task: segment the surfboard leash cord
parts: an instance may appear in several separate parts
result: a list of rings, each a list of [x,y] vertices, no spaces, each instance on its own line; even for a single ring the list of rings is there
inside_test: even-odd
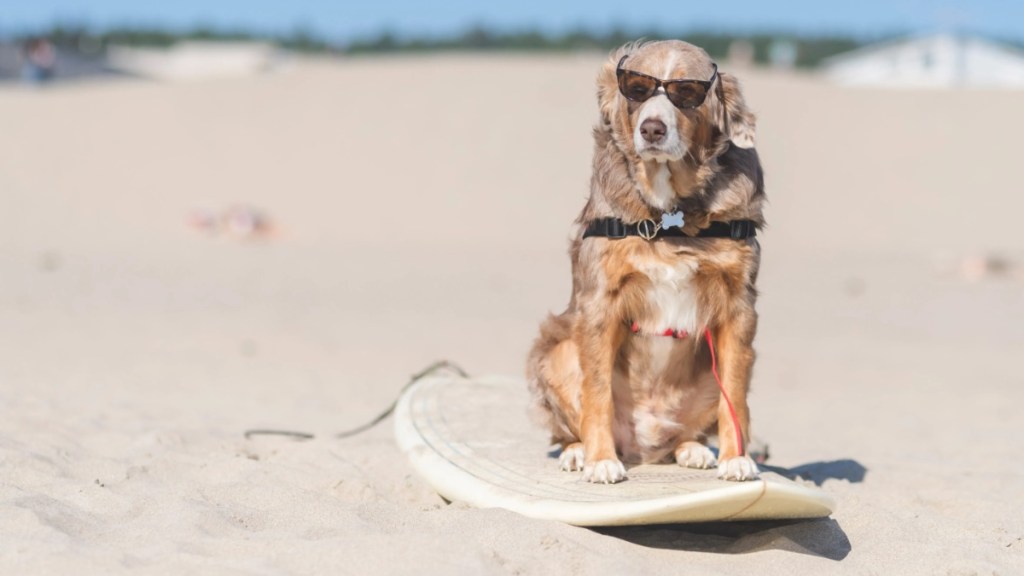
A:
[[[374,427],[393,413],[402,394],[418,381],[433,374],[446,370],[465,378],[469,376],[467,372],[456,363],[446,360],[439,360],[429,365],[422,370],[412,375],[409,381],[401,388],[393,401],[385,410],[369,421],[356,427],[334,434],[335,438],[339,439],[351,437]],[[709,328],[705,328],[705,337],[710,351],[712,364],[712,373],[726,402],[732,421],[740,457],[746,455],[746,450],[743,436],[733,404],[725,389],[718,371],[716,354],[713,338]],[[301,440],[307,440],[314,439],[316,435],[304,432],[274,429],[249,429],[244,432],[244,438],[249,439],[255,436],[283,436]]]
[[[468,374],[462,367],[455,363],[447,360],[440,360],[431,364],[422,370],[412,375],[410,379],[401,389],[396,396],[395,400],[383,411],[371,420],[354,428],[337,433],[333,437],[338,439],[351,437],[374,427],[393,413],[403,393],[420,380],[427,377],[443,371],[448,371],[464,378],[469,378]],[[309,440],[315,438],[315,435],[304,432],[273,429],[249,429],[244,432],[244,438],[249,439],[255,436],[284,436],[302,440]]]
[[[717,368],[716,354],[712,334],[709,328],[705,328],[705,337],[711,354],[712,372],[728,408],[733,425],[735,437],[738,446],[739,456],[746,456],[746,451],[742,431],[738,421],[734,407],[724,387]]]

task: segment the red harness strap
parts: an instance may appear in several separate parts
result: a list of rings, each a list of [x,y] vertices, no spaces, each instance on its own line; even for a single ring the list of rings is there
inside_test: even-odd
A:
[[[640,335],[646,335],[670,337],[677,339],[684,339],[689,337],[688,331],[684,330],[675,330],[671,328],[668,328],[661,332],[641,333],[638,322],[634,321],[630,324],[630,329],[632,333]]]

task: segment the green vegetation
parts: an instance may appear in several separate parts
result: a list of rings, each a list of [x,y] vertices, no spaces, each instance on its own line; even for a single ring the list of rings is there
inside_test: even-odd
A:
[[[473,27],[460,34],[444,37],[427,37],[401,36],[385,31],[373,37],[346,41],[330,40],[303,28],[283,35],[253,33],[248,31],[201,28],[183,31],[139,28],[115,28],[96,33],[84,27],[57,26],[35,35],[45,36],[63,49],[86,53],[98,53],[111,44],[142,46],[166,46],[182,40],[227,41],[270,41],[290,50],[313,53],[340,53],[349,54],[438,52],[443,51],[515,51],[549,52],[598,50],[607,51],[637,38],[655,39],[680,38],[703,47],[715,58],[724,58],[735,41],[746,41],[752,49],[755,62],[768,63],[772,44],[782,39],[796,48],[796,66],[813,67],[825,58],[860,46],[864,42],[848,36],[812,36],[783,33],[741,34],[693,31],[670,34],[654,32],[629,32],[619,29],[601,33],[584,30],[575,30],[560,34],[546,34],[533,30],[513,32],[503,32],[481,27]]]
[[[436,39],[416,38],[399,39],[392,34],[385,32],[373,38],[351,42],[345,48],[345,52],[356,54],[367,53],[450,51],[461,50],[484,51],[568,51],[591,50],[608,51],[637,38],[655,39],[678,38],[703,47],[713,58],[724,58],[735,41],[748,41],[753,49],[755,62],[768,63],[771,44],[779,40],[791,41],[797,49],[796,65],[811,68],[827,57],[859,47],[863,43],[851,37],[814,37],[789,34],[737,34],[706,32],[684,32],[668,35],[656,32],[630,33],[620,30],[600,33],[578,30],[559,35],[545,35],[535,31],[513,32],[496,32],[477,26],[457,36]]]

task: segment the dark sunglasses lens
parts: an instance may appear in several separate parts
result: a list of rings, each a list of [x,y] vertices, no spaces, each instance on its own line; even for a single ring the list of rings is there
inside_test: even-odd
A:
[[[674,105],[681,108],[693,108],[701,105],[705,99],[706,95],[706,88],[701,84],[690,82],[677,82],[665,85],[667,96]]]
[[[635,101],[643,101],[651,97],[657,88],[656,82],[651,78],[627,72],[623,72],[619,77],[619,88],[621,93],[628,99]]]

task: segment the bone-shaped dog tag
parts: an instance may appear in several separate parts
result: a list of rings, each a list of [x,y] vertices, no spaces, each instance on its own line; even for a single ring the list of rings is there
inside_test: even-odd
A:
[[[667,229],[674,226],[682,229],[684,226],[684,214],[680,211],[672,213],[664,213],[661,218],[661,229]]]

